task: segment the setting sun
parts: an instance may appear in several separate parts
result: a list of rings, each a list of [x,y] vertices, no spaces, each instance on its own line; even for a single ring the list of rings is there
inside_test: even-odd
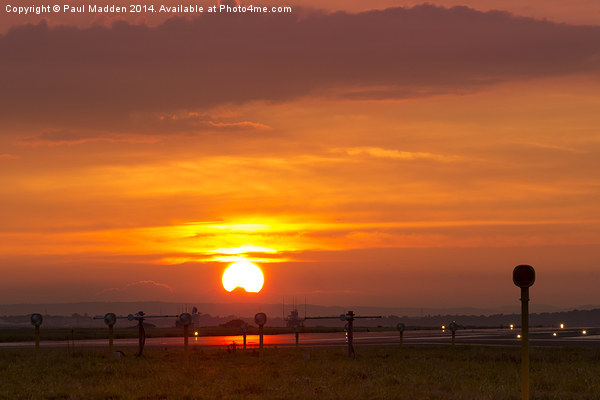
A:
[[[225,271],[222,278],[223,286],[229,293],[237,287],[243,288],[248,292],[258,293],[263,287],[264,279],[262,272],[256,265],[248,261],[242,260],[244,261],[239,261],[229,266]]]

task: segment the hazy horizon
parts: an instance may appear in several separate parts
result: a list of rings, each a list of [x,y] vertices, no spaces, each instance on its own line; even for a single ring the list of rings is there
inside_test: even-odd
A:
[[[423,317],[437,315],[447,315],[486,316],[504,314],[512,314],[519,315],[521,306],[507,305],[494,308],[460,307],[448,308],[444,307],[430,308],[356,305],[358,304],[335,305],[299,304],[294,307],[292,304],[222,303],[204,303],[198,302],[176,303],[153,301],[134,301],[132,302],[94,302],[23,304],[0,304],[0,315],[25,315],[35,313],[52,316],[71,316],[75,314],[93,316],[101,316],[109,312],[124,315],[141,311],[151,315],[178,314],[185,312],[191,312],[195,306],[199,313],[219,317],[233,316],[249,318],[258,312],[266,312],[269,317],[281,319],[288,316],[289,312],[297,308],[301,317],[308,316],[336,316],[351,310],[360,315],[376,315],[406,317]],[[581,305],[573,307],[560,307],[542,304],[532,304],[530,308],[531,313],[555,313],[582,310],[600,309],[600,305]]]

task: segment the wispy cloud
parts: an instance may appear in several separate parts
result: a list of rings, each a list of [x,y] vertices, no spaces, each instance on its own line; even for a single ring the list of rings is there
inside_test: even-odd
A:
[[[417,160],[431,160],[441,162],[451,162],[463,160],[463,157],[456,155],[447,155],[424,152],[420,152],[402,151],[394,149],[386,149],[378,147],[351,147],[349,148],[341,148],[332,150],[335,152],[341,152],[352,156],[361,155],[366,155],[371,157],[410,161]]]
[[[39,135],[24,137],[16,140],[16,144],[24,146],[38,147],[73,146],[91,143],[103,142],[110,143],[154,143],[158,141],[158,137],[150,137],[145,135],[133,134],[124,134],[104,132],[92,132],[84,131],[80,132],[66,131],[55,131],[45,132]]]
[[[567,146],[558,145],[549,143],[533,142],[524,142],[522,144],[538,148],[561,151],[570,153],[579,154],[589,154],[589,151],[579,149]]]
[[[94,124],[94,128],[86,127],[69,128],[46,131],[38,134],[22,137],[16,140],[16,144],[27,146],[44,146],[48,147],[61,146],[70,146],[101,142],[108,143],[154,143],[170,139],[176,136],[186,136],[226,132],[265,131],[271,131],[272,127],[262,123],[245,120],[240,121],[233,118],[214,119],[209,116],[200,114],[196,112],[183,112],[179,113],[165,113],[132,115],[127,121],[122,121],[120,126],[112,126],[115,122]],[[97,129],[99,124],[101,129]]]
[[[133,288],[138,288],[163,289],[167,290],[172,293],[174,292],[174,289],[170,286],[166,284],[157,282],[152,280],[140,280],[142,281],[133,282],[121,287],[112,288],[108,288],[104,289],[96,294],[101,295],[109,293],[119,293],[126,292]]]

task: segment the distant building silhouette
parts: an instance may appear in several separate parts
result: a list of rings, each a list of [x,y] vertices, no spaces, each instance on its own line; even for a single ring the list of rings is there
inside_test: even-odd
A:
[[[286,323],[286,327],[290,328],[294,328],[295,326],[302,327],[304,326],[304,320],[299,317],[299,314],[297,309],[293,309],[288,316],[284,319]]]

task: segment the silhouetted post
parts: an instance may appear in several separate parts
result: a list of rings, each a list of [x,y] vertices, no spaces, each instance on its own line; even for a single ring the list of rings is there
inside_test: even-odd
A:
[[[265,313],[257,313],[255,316],[255,321],[259,326],[259,347],[262,351],[263,347],[263,327],[267,320],[267,317]]]
[[[116,322],[116,315],[113,313],[106,313],[103,319],[105,323],[108,327],[109,331],[109,351],[111,355],[113,352],[113,332],[114,325]]]
[[[143,325],[144,317],[144,311],[140,311],[134,315],[130,314],[128,316],[128,320],[132,321],[134,319],[138,321],[138,340],[139,348],[136,357],[140,357],[143,355],[143,351],[145,343],[145,329]]]
[[[398,323],[397,326],[397,330],[399,331],[400,339],[400,346],[404,345],[403,344],[403,332],[405,328],[405,325],[402,323]]]
[[[180,322],[183,326],[184,330],[184,351],[187,352],[188,348],[189,326],[192,322],[192,318],[190,314],[188,313],[183,313],[178,316]]]
[[[450,331],[451,329],[452,341],[452,346],[456,345],[455,344],[455,333],[457,329],[457,325],[455,321],[454,321],[449,324]]]
[[[340,314],[339,319],[342,321],[347,321],[346,327],[345,327],[347,335],[348,348],[348,352],[350,357],[354,357],[355,354],[353,344],[353,322],[355,318],[383,318],[380,316],[356,316],[353,311],[349,311],[345,314]],[[305,317],[305,319],[333,319],[338,317]]]
[[[244,323],[241,327],[242,332],[243,336],[243,349],[246,350],[246,341],[247,331],[247,327]]]
[[[139,336],[138,338],[139,344],[139,348],[136,357],[142,356],[144,346],[145,342],[145,329],[143,325],[144,319],[149,318],[163,318],[180,317],[177,315],[145,315],[143,311],[139,311],[138,313],[134,314],[130,314],[127,316],[117,316],[113,313],[108,313],[103,316],[105,317],[97,316],[92,319],[103,319],[105,323],[109,329],[109,349],[112,354],[113,348],[113,328],[116,323],[117,319],[126,319],[130,321],[136,320],[138,323]]]
[[[33,326],[34,324],[35,330],[35,349],[37,353],[39,351],[40,333],[40,327],[43,321],[43,319],[42,315],[38,313],[33,313],[35,314],[31,314],[30,321]]]
[[[355,314],[350,310],[345,315],[341,314],[340,319],[345,320],[347,321],[348,329],[347,333],[348,335],[348,353],[349,357],[355,357],[355,353],[353,345],[353,323]]]
[[[529,357],[528,334],[528,316],[529,288],[535,283],[535,271],[533,267],[528,265],[518,265],[513,271],[513,281],[515,285],[521,288],[522,322],[522,334],[521,338],[522,344],[522,400],[529,400],[529,390],[530,386],[529,381]]]
[[[299,346],[299,327],[296,323],[294,326],[295,336],[296,348],[300,347]]]
[[[109,325],[109,351],[112,355],[114,348],[114,332],[113,325]]]
[[[348,329],[348,352],[350,357],[355,357],[355,353],[353,345],[353,323],[354,319],[359,318],[383,318],[380,316],[356,316],[353,311],[348,311],[345,315],[343,314],[339,316],[342,321],[345,320],[347,321]]]
[[[99,317],[99,316],[92,318],[96,320],[99,319],[103,319],[104,323],[108,326],[109,332],[108,338],[109,340],[109,351],[111,355],[113,352],[114,325],[116,324],[117,318],[125,318],[123,317],[118,317],[113,313],[106,313],[103,317]]]
[[[188,347],[188,338],[189,334],[188,329],[189,329],[189,325],[184,325],[184,351],[186,351],[187,353]]]

